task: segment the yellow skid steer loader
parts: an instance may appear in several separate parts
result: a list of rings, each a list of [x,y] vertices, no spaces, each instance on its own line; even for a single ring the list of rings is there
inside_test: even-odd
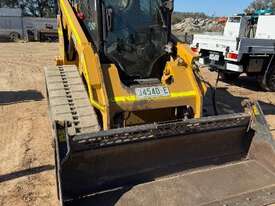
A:
[[[60,55],[57,60],[57,66],[45,68],[46,82],[55,143],[56,173],[60,205],[156,205],[160,206],[175,205],[195,206],[200,205],[236,205],[263,206],[275,202],[275,162],[274,143],[261,110],[257,103],[247,103],[246,112],[234,114],[203,117],[203,99],[207,89],[201,78],[195,62],[196,57],[187,45],[180,42],[171,34],[171,17],[173,10],[173,0],[59,0],[58,30],[60,43]]]

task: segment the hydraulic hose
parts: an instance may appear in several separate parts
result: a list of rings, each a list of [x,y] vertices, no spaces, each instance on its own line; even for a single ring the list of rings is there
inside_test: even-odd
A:
[[[211,97],[214,114],[217,115],[219,114],[217,107],[216,98],[216,90],[218,85],[220,74],[219,72],[217,78],[216,83],[214,88],[209,81],[205,80],[205,78],[200,74],[199,70],[200,66],[201,66],[199,62],[195,61],[194,63],[195,63],[194,73],[198,79],[204,83],[210,88],[211,92]]]

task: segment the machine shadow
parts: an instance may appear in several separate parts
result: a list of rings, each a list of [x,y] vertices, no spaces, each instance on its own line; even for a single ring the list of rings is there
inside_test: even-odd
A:
[[[0,105],[6,105],[18,103],[29,101],[40,101],[45,98],[44,97],[41,92],[34,90],[27,90],[23,91],[0,91]]]
[[[19,171],[3,175],[0,175],[0,183],[11,180],[25,176],[27,176],[37,174],[46,171],[53,170],[55,167],[52,165],[43,165],[45,166],[41,166],[32,168]]]
[[[256,77],[242,76],[241,76],[235,80],[231,81],[227,80],[221,80],[224,82],[228,84],[238,86],[242,88],[248,89],[252,91],[256,91],[265,92],[264,89],[262,89]]]
[[[230,114],[235,113],[244,112],[244,108],[242,106],[242,102],[245,100],[249,100],[249,98],[243,97],[235,96],[230,93],[226,87],[221,87],[223,88],[218,88],[216,92],[216,101],[217,107],[219,114]],[[208,112],[206,112],[207,116],[213,116],[214,114],[213,106],[212,102],[211,93],[212,92],[208,91],[205,98],[204,103],[204,110]],[[265,115],[274,115],[275,113],[275,105],[263,102],[258,100],[259,103]]]

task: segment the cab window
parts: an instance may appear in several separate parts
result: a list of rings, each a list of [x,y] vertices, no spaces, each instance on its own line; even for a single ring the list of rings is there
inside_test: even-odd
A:
[[[97,9],[96,0],[81,0],[83,1],[79,1],[79,7],[80,11],[84,14],[84,23],[87,30],[89,34],[92,38],[95,44],[97,42],[98,34],[98,30],[97,13]]]

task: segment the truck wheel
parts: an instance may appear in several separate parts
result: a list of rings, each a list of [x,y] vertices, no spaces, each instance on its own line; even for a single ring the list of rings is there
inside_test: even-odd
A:
[[[220,76],[221,74],[221,79],[224,80],[232,81],[237,79],[240,75],[240,73],[232,72],[221,72]]]
[[[20,34],[16,32],[12,32],[11,34],[10,32],[9,39],[12,41],[18,41],[20,38]]]
[[[269,66],[271,66],[268,71],[266,71],[264,75],[258,76],[258,79],[259,83],[264,90],[268,91],[275,92],[275,59],[271,60],[273,61],[271,65]]]
[[[263,90],[267,91],[268,89],[265,82],[264,77],[265,76],[260,75],[258,77],[257,75],[257,80],[259,85]]]
[[[270,91],[275,92],[275,67],[273,67],[273,72],[272,70],[268,76],[267,77],[267,81],[266,79],[267,83],[267,86]]]

